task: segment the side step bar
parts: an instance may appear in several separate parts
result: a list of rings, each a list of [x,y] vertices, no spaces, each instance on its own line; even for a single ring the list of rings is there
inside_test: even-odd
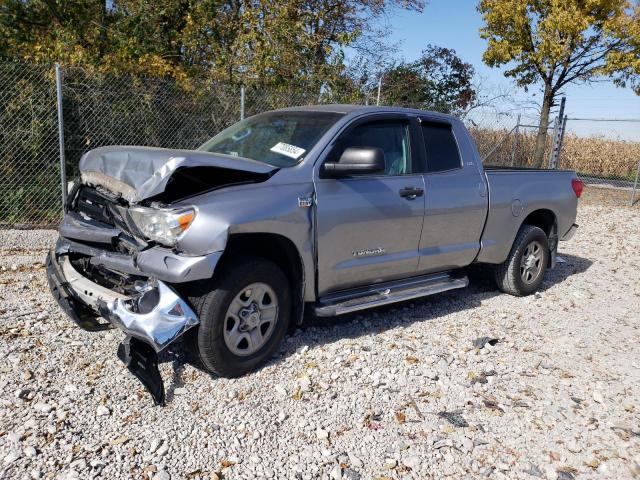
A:
[[[320,317],[336,316],[380,306],[427,296],[454,289],[464,288],[469,284],[467,276],[453,276],[449,273],[440,273],[391,282],[361,289],[340,292],[326,296],[320,299],[319,304],[315,309],[315,314]]]

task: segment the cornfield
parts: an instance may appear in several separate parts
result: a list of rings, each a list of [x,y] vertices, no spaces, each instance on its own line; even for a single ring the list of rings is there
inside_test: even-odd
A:
[[[574,170],[582,175],[614,179],[633,180],[640,157],[640,142],[635,142],[597,137],[583,137],[568,133],[564,138],[560,161],[560,168]],[[471,132],[476,142],[482,158],[495,149],[485,161],[486,165],[505,166],[532,167],[535,149],[536,133],[531,131],[521,132],[517,135],[506,130],[493,130],[477,128],[472,128]],[[548,135],[545,153],[545,163],[550,156],[551,140],[551,135]]]
[[[582,174],[603,177],[630,180],[634,179],[637,166],[640,156],[640,142],[633,142],[608,139],[600,137],[581,137],[571,134],[565,137],[561,158],[561,168],[572,169]]]

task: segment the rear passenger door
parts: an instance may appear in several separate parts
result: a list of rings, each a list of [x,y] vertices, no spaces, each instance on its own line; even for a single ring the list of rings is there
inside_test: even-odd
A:
[[[426,160],[424,176],[425,186],[425,215],[419,250],[418,273],[428,273],[466,266],[474,260],[480,248],[480,239],[487,212],[488,196],[484,177],[474,160],[474,151],[463,125],[458,122],[450,122],[438,118],[420,117],[420,127],[423,150]]]

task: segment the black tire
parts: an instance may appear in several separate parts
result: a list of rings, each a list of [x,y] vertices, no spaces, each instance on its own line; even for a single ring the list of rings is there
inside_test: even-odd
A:
[[[236,261],[228,263],[203,290],[190,299],[200,319],[200,325],[188,332],[187,345],[206,370],[219,376],[231,378],[241,376],[265,364],[276,352],[288,328],[291,314],[291,289],[287,278],[280,268],[271,261],[256,257],[245,257]],[[274,329],[264,345],[257,351],[247,356],[235,355],[225,343],[224,332],[227,311],[234,298],[253,283],[265,283],[275,292],[278,306]]]
[[[538,227],[524,224],[521,227],[517,234],[508,257],[502,264],[496,266],[494,269],[495,280],[499,289],[506,293],[516,296],[525,296],[530,295],[537,291],[542,281],[548,265],[549,257],[548,239],[544,231]],[[539,270],[535,275],[531,275],[531,279],[527,282],[527,277],[530,273],[526,268],[522,266],[523,258],[528,246],[535,245],[535,241],[540,247],[540,251]],[[536,261],[534,265],[539,264]]]

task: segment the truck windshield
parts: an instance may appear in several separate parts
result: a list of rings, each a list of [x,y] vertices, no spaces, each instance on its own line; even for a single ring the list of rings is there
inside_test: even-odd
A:
[[[312,112],[270,112],[254,116],[237,123],[226,129],[201,146],[199,150],[215,153],[219,153],[247,158],[280,167],[289,167],[298,163],[320,138],[343,114],[328,112]]]

